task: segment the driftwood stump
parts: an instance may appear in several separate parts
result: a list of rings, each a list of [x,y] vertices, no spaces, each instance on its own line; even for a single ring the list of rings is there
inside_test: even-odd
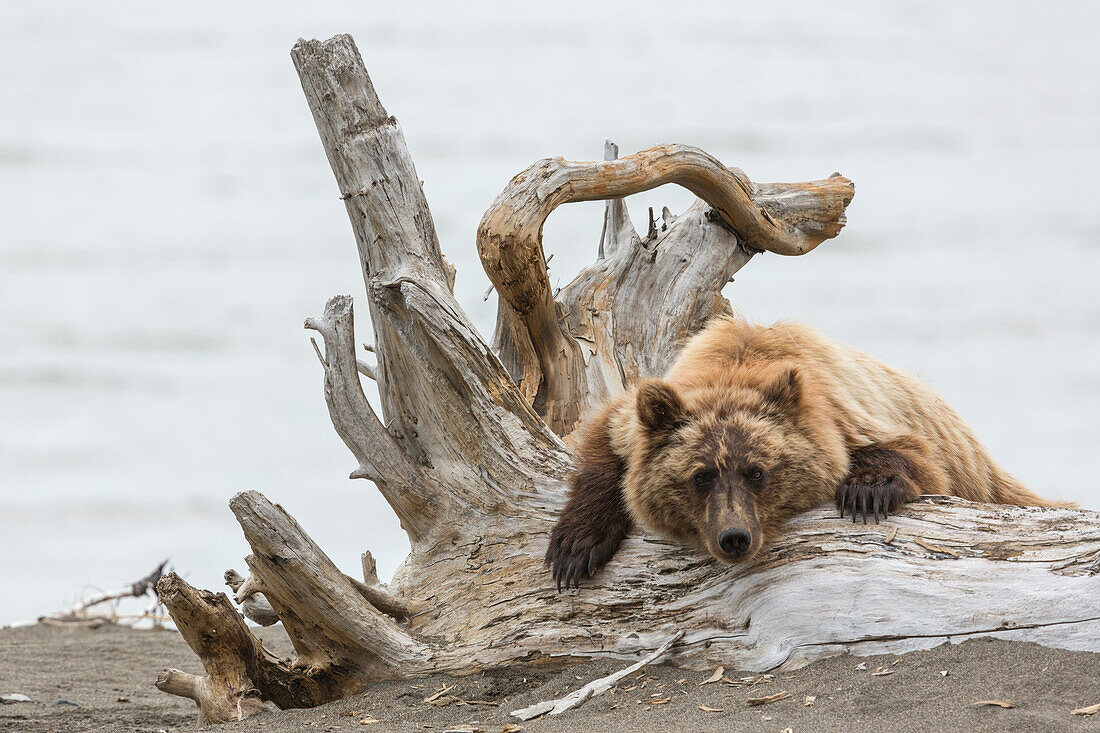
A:
[[[640,658],[681,633],[667,654],[674,664],[758,670],[794,667],[829,655],[902,652],[978,635],[1027,640],[1072,649],[1100,649],[1100,517],[1091,512],[978,505],[943,496],[918,502],[883,526],[852,524],[827,507],[794,519],[785,538],[747,567],[727,567],[656,537],[636,532],[604,571],[578,589],[558,594],[542,561],[571,463],[566,438],[589,408],[644,376],[663,374],[684,339],[727,308],[721,289],[758,251],[801,255],[839,232],[854,186],[840,175],[810,183],[758,184],[699,149],[671,144],[600,162],[539,161],[512,179],[484,216],[477,235],[479,254],[501,300],[492,347],[481,338],[452,294],[454,271],[442,256],[429,208],[397,122],[382,106],[350,36],[299,42],[291,53],[356,235],[374,334],[375,366],[356,358],[351,297],[337,296],[305,327],[320,333],[326,402],[337,431],[359,463],[352,476],[372,480],[396,512],[411,541],[411,553],[388,586],[379,585],[367,557],[365,583],[342,574],[290,515],[255,491],[239,494],[229,503],[252,548],[249,579],[227,574],[244,609],[264,623],[281,619],[298,653],[294,661],[275,659],[252,634],[226,597],[194,589],[172,573],[158,584],[161,598],[208,672],[201,679],[166,669],[157,686],[198,701],[203,723],[238,719],[268,700],[283,708],[311,706],[357,692],[374,679],[460,673],[558,655]],[[542,222],[561,203],[608,199],[599,259],[556,295],[550,288],[541,241]],[[620,198],[666,183],[683,184],[701,199],[678,217],[665,210],[643,238],[634,233]],[[360,373],[376,380],[383,405],[380,419],[363,394]]]

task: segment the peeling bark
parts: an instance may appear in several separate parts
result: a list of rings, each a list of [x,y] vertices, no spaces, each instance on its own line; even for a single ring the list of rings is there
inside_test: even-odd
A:
[[[238,586],[239,601],[262,594],[295,643],[295,662],[276,661],[249,632],[225,596],[195,590],[171,574],[158,585],[162,600],[208,672],[202,679],[168,671],[157,686],[198,701],[203,722],[235,719],[267,699],[282,707],[309,706],[359,691],[373,679],[459,673],[561,655],[641,659],[674,637],[667,659],[679,665],[760,670],[795,667],[832,654],[901,652],[974,636],[1023,639],[1070,649],[1100,650],[1100,515],[1072,510],[979,505],[948,497],[924,498],[881,527],[852,524],[825,508],[795,518],[783,538],[749,565],[730,567],[643,532],[630,536],[608,567],[578,590],[558,594],[542,562],[550,528],[563,502],[570,457],[563,439],[590,407],[642,377],[663,373],[683,340],[728,306],[720,289],[759,250],[799,255],[839,232],[853,188],[842,176],[800,184],[757,184],[698,149],[669,144],[617,160],[610,145],[602,163],[542,160],[513,179],[487,212],[477,235],[482,261],[501,297],[493,349],[482,340],[452,295],[453,272],[440,253],[430,213],[397,122],[382,107],[350,37],[298,42],[292,56],[349,214],[360,255],[375,342],[381,417],[372,410],[361,389],[350,296],[337,296],[306,327],[321,334],[325,397],[334,426],[359,464],[352,476],[374,481],[409,533],[412,551],[387,587],[378,583],[370,556],[363,557],[364,583],[342,574],[285,510],[253,491],[237,495],[230,504],[252,549],[249,579]],[[596,198],[608,199],[601,258],[556,295],[550,291],[541,240],[541,225],[558,204]],[[620,198],[670,181],[687,186],[702,198],[678,217],[665,210],[643,240],[633,232]]]

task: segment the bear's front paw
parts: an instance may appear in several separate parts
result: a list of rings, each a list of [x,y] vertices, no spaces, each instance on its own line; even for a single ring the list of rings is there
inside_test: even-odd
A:
[[[887,518],[890,512],[896,511],[900,506],[915,499],[918,495],[916,489],[907,477],[895,475],[884,476],[866,475],[849,476],[836,490],[836,504],[843,519],[847,508],[854,523],[858,514],[862,514],[864,524],[867,523],[868,513],[872,514],[878,524],[880,512],[883,518]]]
[[[546,563],[550,568],[559,592],[570,585],[579,588],[580,579],[592,576],[614,556],[626,533],[612,529],[601,534],[595,534],[588,528],[581,528],[559,521],[552,531],[549,545],[545,558]]]

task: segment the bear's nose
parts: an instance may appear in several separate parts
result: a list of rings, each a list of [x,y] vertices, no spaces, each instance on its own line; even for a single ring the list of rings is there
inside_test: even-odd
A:
[[[720,533],[718,540],[720,548],[727,554],[732,556],[742,554],[749,546],[751,542],[751,536],[749,532],[742,528],[729,528]]]

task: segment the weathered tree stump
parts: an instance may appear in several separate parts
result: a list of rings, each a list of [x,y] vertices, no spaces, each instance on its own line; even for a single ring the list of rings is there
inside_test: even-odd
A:
[[[249,580],[234,576],[238,599],[281,619],[298,653],[292,664],[266,653],[225,597],[193,589],[173,574],[158,584],[162,600],[208,671],[201,679],[166,670],[158,687],[197,700],[204,723],[237,719],[267,699],[284,708],[316,705],[358,691],[372,680],[467,672],[556,655],[638,658],[679,634],[668,659],[683,666],[721,665],[746,670],[789,668],[838,653],[871,654],[906,651],[979,635],[1023,639],[1071,649],[1100,650],[1100,519],[1093,512],[978,505],[945,496],[922,500],[881,526],[853,525],[828,507],[794,519],[785,538],[750,565],[732,568],[642,532],[630,537],[607,568],[580,588],[559,594],[542,562],[550,528],[563,501],[570,456],[565,440],[588,409],[644,376],[663,374],[683,339],[729,307],[720,290],[757,251],[801,255],[839,232],[854,187],[839,174],[810,184],[757,184],[699,149],[670,144],[602,162],[539,161],[513,179],[485,214],[476,237],[482,262],[501,299],[492,348],[478,334],[452,294],[454,272],[441,254],[430,212],[398,124],[382,107],[350,36],[298,42],[291,53],[356,235],[375,338],[373,368],[356,358],[351,297],[337,296],[305,327],[321,334],[326,402],[337,431],[359,463],[352,476],[375,482],[411,538],[411,553],[386,588],[370,572],[364,584],[341,573],[289,515],[255,491],[237,495],[230,504],[252,548]],[[598,260],[555,296],[550,287],[541,240],[542,222],[561,203],[609,199]],[[666,211],[643,238],[634,233],[620,198],[665,183],[679,183],[701,199],[676,218]],[[363,396],[360,372],[378,381],[382,418]]]

